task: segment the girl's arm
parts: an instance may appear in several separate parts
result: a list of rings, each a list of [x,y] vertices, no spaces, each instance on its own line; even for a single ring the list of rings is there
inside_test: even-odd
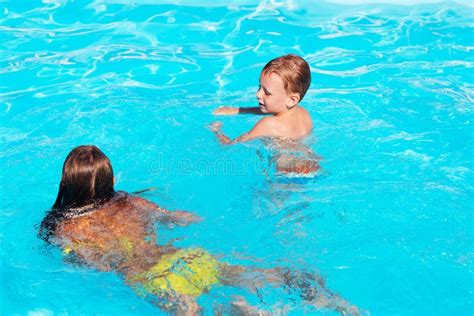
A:
[[[143,198],[134,196],[135,203],[137,203],[142,207],[147,210],[149,210],[158,215],[158,220],[162,223],[166,223],[173,224],[181,226],[185,226],[195,222],[201,221],[200,217],[188,211],[180,210],[171,211],[167,209],[161,207]]]

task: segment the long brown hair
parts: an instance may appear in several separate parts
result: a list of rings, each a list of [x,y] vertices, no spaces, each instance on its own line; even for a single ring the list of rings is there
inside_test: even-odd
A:
[[[78,146],[71,151],[64,162],[58,194],[52,209],[77,208],[90,204],[103,202],[109,200],[114,194],[114,189],[113,184],[114,180],[113,171],[110,161],[104,153],[97,147],[92,145],[86,146]]]
[[[98,147],[91,145],[75,147],[68,155],[63,166],[62,175],[57,198],[50,211],[42,221],[39,233],[40,238],[49,241],[53,235],[57,225],[63,219],[79,214],[80,208],[90,205],[92,209],[108,201],[115,195],[113,170],[110,161],[107,157]]]

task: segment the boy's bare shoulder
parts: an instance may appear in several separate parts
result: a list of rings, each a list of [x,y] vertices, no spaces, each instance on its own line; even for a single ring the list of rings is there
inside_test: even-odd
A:
[[[297,106],[291,114],[287,116],[283,116],[279,118],[275,117],[279,119],[278,123],[281,125],[277,128],[284,134],[278,136],[281,136],[291,138],[300,138],[308,135],[311,131],[313,127],[312,120],[308,111],[300,106]]]
[[[298,114],[301,118],[305,118],[311,120],[311,117],[308,111],[304,108],[300,106],[296,106],[298,107],[296,109]]]
[[[306,124],[308,127],[312,128],[313,125],[311,116],[310,115],[308,111],[304,108],[300,106],[298,108],[299,114],[301,118],[302,123]]]
[[[256,124],[249,133],[251,136],[253,138],[261,136],[274,136],[275,132],[281,124],[277,118],[273,116],[267,116],[258,121]]]
[[[274,116],[268,116],[264,117],[257,122],[256,126],[259,125],[263,127],[271,127],[280,124],[278,119]]]

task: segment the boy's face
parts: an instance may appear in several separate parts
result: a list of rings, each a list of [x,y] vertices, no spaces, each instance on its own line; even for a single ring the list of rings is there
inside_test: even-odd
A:
[[[260,76],[260,86],[256,94],[259,104],[260,110],[264,113],[269,113],[276,114],[284,112],[291,108],[297,104],[299,100],[298,94],[296,94],[297,100],[295,100],[295,94],[289,95],[286,92],[282,78],[278,75],[274,73],[268,74],[262,72]]]

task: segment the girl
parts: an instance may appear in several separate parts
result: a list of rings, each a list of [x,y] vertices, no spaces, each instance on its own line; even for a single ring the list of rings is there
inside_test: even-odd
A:
[[[182,249],[169,245],[157,245],[154,224],[158,222],[186,225],[199,219],[186,211],[168,211],[140,197],[114,190],[113,170],[109,160],[96,146],[79,146],[72,150],[64,163],[58,195],[52,208],[41,223],[39,236],[47,242],[60,247],[67,258],[102,271],[114,271],[123,277],[139,294],[150,297],[161,309],[181,315],[195,315],[200,309],[195,300],[202,294],[219,285],[240,286],[254,291],[269,283],[285,288],[287,292],[296,292],[307,302],[318,307],[334,309],[342,314],[357,314],[358,310],[339,297],[326,290],[322,279],[312,274],[303,272],[294,272],[287,269],[259,269],[228,265],[219,261],[212,255],[200,248],[190,248]],[[232,304],[232,308],[237,308],[240,313],[248,314],[259,312],[246,303],[244,299],[238,299]]]

